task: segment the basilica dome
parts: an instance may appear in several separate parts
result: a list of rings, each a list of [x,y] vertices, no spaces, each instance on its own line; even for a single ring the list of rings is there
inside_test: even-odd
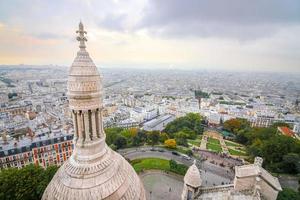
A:
[[[85,199],[90,200],[102,199],[113,200],[123,199],[124,200],[146,200],[143,184],[140,179],[130,164],[120,155],[108,147],[105,141],[105,135],[103,127],[102,118],[103,107],[102,104],[102,89],[101,78],[95,65],[86,50],[85,42],[87,41],[82,23],[80,22],[77,39],[80,43],[78,53],[69,71],[68,86],[68,91],[69,105],[72,112],[74,131],[74,141],[73,139],[74,150],[72,155],[59,169],[47,187],[43,195],[42,199],[47,200],[81,200]]]

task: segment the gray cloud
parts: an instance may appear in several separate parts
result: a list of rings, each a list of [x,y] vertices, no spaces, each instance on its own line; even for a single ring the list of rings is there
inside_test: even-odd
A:
[[[32,34],[32,36],[37,38],[40,39],[48,40],[49,39],[65,39],[69,38],[69,36],[61,35],[63,34],[58,34],[47,32],[42,32],[44,33]]]
[[[242,39],[249,39],[268,36],[273,34],[281,27],[293,25],[299,25],[300,21],[300,1],[296,0],[253,0],[249,1],[237,0],[191,0],[187,1],[177,0],[151,0],[145,8],[144,12],[144,16],[136,27],[138,29],[144,28],[155,34],[166,36],[184,37],[189,36],[196,36],[207,37],[211,36],[222,37],[230,37]]]
[[[102,19],[97,19],[97,26],[98,24],[100,28],[101,27],[111,30],[118,31],[124,31],[125,27],[124,26],[124,20],[126,19],[127,15],[125,14],[120,14],[118,15],[109,13]]]

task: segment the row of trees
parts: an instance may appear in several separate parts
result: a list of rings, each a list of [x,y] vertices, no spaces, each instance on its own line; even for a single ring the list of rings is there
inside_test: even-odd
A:
[[[50,166],[46,170],[39,166],[29,165],[21,169],[14,168],[4,169],[0,170],[0,199],[5,200],[40,200],[46,187],[56,172],[58,167],[54,166]]]
[[[159,143],[159,142],[163,142],[167,139],[168,139],[166,134],[165,133],[161,133],[158,131],[148,131],[142,130],[135,128],[125,129],[115,127],[117,128],[108,128],[105,130],[106,134],[106,140],[107,144],[111,146],[114,149],[119,149],[127,147],[133,147],[140,146],[146,144],[152,145],[152,146]]]
[[[293,138],[282,135],[277,133],[277,126],[288,126],[288,124],[282,123],[274,123],[271,127],[265,128],[252,128],[246,120],[242,119],[232,119],[224,122],[224,129],[230,131],[236,135],[236,142],[246,145],[247,151],[251,158],[254,158],[255,156],[259,156],[264,158],[264,164],[266,168],[274,172],[283,173],[295,174],[300,173],[300,141]]]
[[[178,164],[175,160],[170,160],[169,163],[170,167],[170,171],[171,171],[178,174],[183,175],[185,175],[188,169],[188,167],[182,164]]]
[[[133,147],[140,146],[145,144],[152,145],[152,146],[160,143],[165,144],[172,143],[171,146],[167,145],[166,146],[174,149],[177,145],[188,146],[187,139],[195,139],[198,135],[203,133],[202,119],[201,115],[190,113],[185,116],[179,118],[168,124],[163,132],[155,131],[148,131],[142,130],[135,128],[128,129],[118,128],[108,128],[105,130],[106,134],[106,140],[107,144],[111,146],[114,149],[118,149],[128,147]],[[175,140],[175,143],[172,141]]]

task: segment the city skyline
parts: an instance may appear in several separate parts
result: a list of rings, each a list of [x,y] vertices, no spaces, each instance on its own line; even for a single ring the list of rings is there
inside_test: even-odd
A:
[[[144,1],[127,2],[115,1],[32,1],[28,2],[14,1],[0,3],[0,54],[0,64],[7,65],[25,63],[23,64],[46,65],[51,64],[69,66],[75,53],[65,49],[75,48],[74,28],[80,19],[85,23],[89,30],[87,47],[99,67],[110,68],[116,67],[121,68],[194,69],[265,71],[278,71],[300,72],[300,61],[299,57],[300,43],[298,36],[300,32],[300,3],[296,1],[259,1],[243,2],[237,1],[225,2],[203,1],[190,1],[187,5],[180,1]]]
[[[166,70],[124,69],[116,69],[97,67],[92,59],[86,44],[89,31],[80,20],[77,30],[73,30],[77,45],[65,51],[77,52],[69,68],[52,65],[0,65],[0,183],[0,199],[40,199],[44,200],[63,199],[113,200],[124,199],[140,200],[157,199],[190,200],[216,199],[271,200],[299,199],[300,148],[300,74],[287,70],[283,73],[263,73],[199,70],[175,70],[170,67]]]

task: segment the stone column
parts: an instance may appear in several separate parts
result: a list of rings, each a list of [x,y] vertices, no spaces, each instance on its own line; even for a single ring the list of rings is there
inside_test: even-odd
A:
[[[92,110],[91,114],[92,124],[92,132],[93,138],[97,138],[97,134],[96,123],[96,114],[95,116],[96,110]]]
[[[74,111],[72,113],[73,120],[74,132],[74,141],[76,142],[78,138],[78,126],[77,117],[77,113],[78,112]]]
[[[102,115],[101,109],[98,109],[98,123],[97,121],[98,125],[98,133],[100,139],[103,135],[102,126],[102,119],[101,115]]]
[[[83,129],[82,124],[83,126],[82,120],[83,122],[82,118],[82,114],[79,110],[77,113],[77,117],[78,133],[78,142],[81,143],[83,142]]]
[[[88,111],[84,111],[83,116],[84,114],[84,122],[85,132],[84,130],[85,137],[85,141],[88,142],[91,140],[89,130],[89,122]]]

